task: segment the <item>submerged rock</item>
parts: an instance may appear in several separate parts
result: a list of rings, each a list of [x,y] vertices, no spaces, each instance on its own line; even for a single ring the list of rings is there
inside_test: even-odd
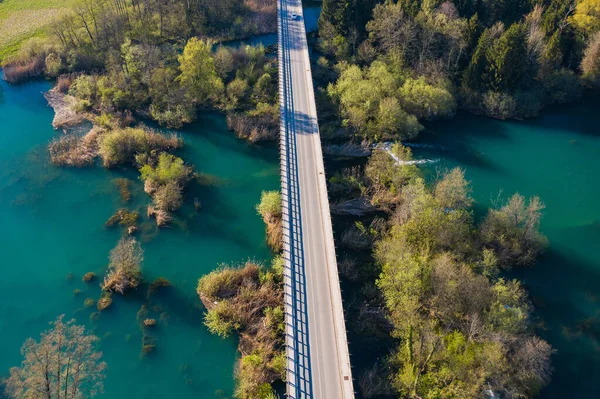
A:
[[[89,282],[95,279],[96,278],[96,274],[93,272],[89,272],[85,274],[82,279],[85,282]]]
[[[102,311],[109,307],[112,303],[112,299],[110,295],[104,295],[98,300],[97,305],[97,309],[100,311]]]

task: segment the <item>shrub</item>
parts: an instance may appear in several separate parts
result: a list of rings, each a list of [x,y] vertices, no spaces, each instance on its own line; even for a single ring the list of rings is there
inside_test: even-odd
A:
[[[111,227],[118,223],[122,226],[129,227],[136,225],[140,214],[136,211],[131,212],[124,208],[120,208],[122,209],[117,210],[115,214],[111,216],[105,224],[105,227]]]
[[[43,54],[26,61],[13,63],[4,66],[4,79],[9,83],[18,83],[34,77],[42,76],[45,64]]]
[[[166,107],[161,107],[156,104],[152,104],[149,108],[151,117],[162,125],[171,128],[180,128],[185,123],[189,123],[194,120],[195,112],[194,108],[188,105],[177,104],[177,105]]]
[[[133,238],[122,238],[110,253],[110,263],[108,267],[108,272],[104,280],[102,288],[107,291],[116,291],[123,294],[130,288],[135,288],[139,285],[141,277],[141,263],[143,259],[143,252],[138,242]]]
[[[94,161],[98,154],[98,143],[105,131],[97,127],[95,127],[82,137],[71,135],[66,135],[53,139],[48,148],[50,153],[51,162],[56,165],[61,166],[82,167],[91,165]]]
[[[487,116],[489,116],[501,119],[505,119],[514,115],[516,110],[516,101],[511,95],[499,92],[490,91],[484,94],[483,99],[484,111]]]
[[[62,71],[63,67],[62,60],[60,56],[52,52],[47,55],[45,59],[45,72],[47,76],[51,77],[55,77],[59,76]]]
[[[280,218],[282,214],[282,194],[278,191],[263,191],[261,194],[261,198],[260,202],[255,208],[265,221],[270,220],[274,218]]]
[[[240,324],[235,322],[235,312],[230,303],[225,300],[219,302],[205,314],[205,324],[211,333],[218,335],[223,338],[227,338],[236,330],[240,328]]]
[[[136,154],[144,153],[147,154],[157,150],[169,151],[181,147],[182,141],[175,135],[164,135],[142,128],[126,128],[111,131],[102,137],[99,148],[99,154],[102,158],[105,167],[112,167],[121,164],[134,162]]]
[[[274,274],[280,281],[283,280],[284,268],[284,260],[282,256],[278,255],[273,258],[271,265],[271,270]]]
[[[71,84],[69,88],[69,94],[81,100],[93,101],[96,97],[97,93],[97,77],[88,75],[79,75]]]
[[[149,164],[143,165],[140,170],[142,180],[152,180],[157,185],[165,185],[169,183],[177,184],[183,184],[190,178],[191,172],[191,168],[185,165],[182,159],[167,153],[161,153],[159,156],[158,163],[155,167]]]
[[[183,195],[181,186],[175,182],[170,182],[166,184],[159,187],[153,195],[153,199],[155,204],[158,209],[170,212],[174,211],[180,208],[183,203]]]
[[[270,105],[266,103],[259,103],[256,109],[245,113],[228,113],[227,120],[228,129],[234,131],[240,137],[248,140],[251,142],[267,141],[276,140],[279,136],[279,130],[278,107],[275,105]]]
[[[283,243],[282,238],[283,233],[282,218],[282,197],[280,191],[263,191],[261,194],[261,201],[256,207],[257,211],[262,217],[267,226],[267,241],[270,247],[276,252],[281,252]]]
[[[283,304],[283,290],[281,284],[274,281],[271,272],[261,273],[260,268],[255,263],[247,262],[244,266],[238,268],[224,267],[201,278],[198,284],[198,292],[202,301],[209,310],[205,316],[205,324],[212,333],[225,337],[236,331],[240,332],[239,350],[243,354],[237,376],[236,396],[243,399],[271,398],[273,393],[270,383],[283,377],[285,370],[285,354],[283,350],[284,319]]]
[[[61,93],[66,94],[69,90],[73,80],[72,76],[67,74],[62,74],[64,75],[59,76],[57,80],[56,87],[57,90]]]
[[[258,283],[260,269],[258,265],[251,262],[247,262],[244,268],[238,269],[230,267],[224,266],[202,277],[199,281],[197,287],[197,291],[199,295],[207,298],[211,301],[230,298],[236,294],[243,283],[253,282]]]

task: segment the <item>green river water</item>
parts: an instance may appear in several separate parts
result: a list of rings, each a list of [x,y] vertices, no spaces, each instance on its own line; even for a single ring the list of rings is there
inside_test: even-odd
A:
[[[460,113],[453,121],[440,122],[429,125],[413,150],[417,158],[437,161],[426,165],[426,170],[432,174],[436,169],[460,166],[466,169],[466,178],[472,182],[473,194],[476,201],[476,215],[481,216],[497,197],[500,189],[505,199],[517,191],[526,196],[538,195],[546,203],[541,228],[549,240],[548,250],[533,268],[515,270],[510,274],[525,281],[534,305],[539,334],[550,342],[557,351],[552,360],[555,370],[551,384],[542,393],[541,398],[600,398],[600,384],[597,377],[600,371],[600,135],[599,115],[594,112],[600,109],[600,99],[588,99],[583,103],[550,108],[538,118],[522,122],[514,121],[499,121]]]
[[[61,313],[84,324],[102,339],[99,344],[108,366],[104,397],[114,399],[137,398],[230,398],[233,392],[237,341],[211,335],[202,323],[203,309],[195,294],[197,279],[223,263],[241,262],[249,258],[267,262],[272,255],[265,242],[264,225],[254,208],[262,191],[279,187],[278,155],[275,147],[252,146],[236,138],[226,128],[224,117],[214,114],[200,116],[199,121],[180,132],[186,145],[179,155],[203,174],[202,184],[194,182],[186,193],[186,203],[171,228],[156,229],[154,221],[148,220],[144,210],[150,199],[143,191],[136,171],[128,169],[106,170],[100,167],[81,169],[58,168],[50,165],[46,148],[49,141],[62,133],[51,128],[53,112],[41,93],[51,87],[46,81],[10,87],[0,79],[0,321],[0,377],[8,375],[8,369],[21,363],[20,347],[27,337],[37,337]],[[151,299],[149,316],[161,321],[150,332],[157,345],[154,353],[141,358],[142,331],[135,315],[143,304],[147,302],[145,285],[125,298],[113,294],[113,304],[95,321],[89,320],[96,307],[84,309],[84,299],[100,297],[99,281],[83,284],[82,275],[91,270],[100,276],[104,274],[109,252],[121,235],[119,228],[105,228],[104,223],[122,204],[113,178],[129,177],[133,184],[133,197],[127,208],[141,210],[141,228],[137,236],[146,252],[142,270],[147,281],[164,275],[175,286]],[[193,205],[195,197],[201,202],[201,209],[196,212]],[[82,290],[81,294],[73,296],[74,289]]]

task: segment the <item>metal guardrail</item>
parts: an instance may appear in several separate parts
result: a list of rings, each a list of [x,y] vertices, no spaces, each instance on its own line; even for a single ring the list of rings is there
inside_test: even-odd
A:
[[[288,397],[294,399],[309,399],[313,397],[312,393],[306,294],[306,283],[302,237],[302,223],[300,209],[300,191],[298,179],[298,166],[296,144],[296,135],[294,119],[294,106],[292,96],[291,73],[288,30],[287,5],[286,0],[278,0],[278,49],[279,73],[281,178],[284,237],[284,284],[287,370],[286,375]]]

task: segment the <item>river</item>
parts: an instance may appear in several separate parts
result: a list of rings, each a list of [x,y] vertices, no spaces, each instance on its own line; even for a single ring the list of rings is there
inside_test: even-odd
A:
[[[95,321],[89,319],[95,308],[84,309],[84,299],[100,297],[98,282],[86,285],[80,279],[88,271],[103,275],[109,252],[121,235],[118,229],[107,229],[102,225],[122,205],[114,179],[127,176],[133,183],[133,199],[126,207],[141,210],[149,201],[133,169],[106,170],[102,168],[68,169],[50,166],[46,146],[51,139],[63,133],[51,130],[52,111],[41,94],[51,86],[45,81],[10,87],[0,80],[0,225],[1,269],[0,294],[0,378],[21,361],[19,348],[28,336],[36,337],[61,313],[84,324],[101,338],[100,345],[108,366],[105,397],[114,399],[137,398],[229,398],[233,393],[237,340],[223,340],[208,333],[202,322],[202,308],[194,293],[197,278],[224,263],[239,262],[248,258],[266,261],[272,256],[264,241],[264,225],[253,208],[263,190],[279,188],[278,156],[274,147],[249,145],[227,131],[223,116],[203,113],[195,123],[180,131],[186,146],[179,154],[205,176],[202,184],[194,184],[186,194],[187,200],[172,228],[157,230],[144,215],[139,236],[145,251],[143,274],[148,281],[163,275],[175,285],[169,292],[152,300],[152,316],[165,319],[150,333],[158,346],[152,355],[140,358],[142,332],[135,315],[146,301],[144,288],[125,298],[114,296],[114,304]],[[422,166],[431,176],[437,168],[464,167],[477,201],[476,214],[480,217],[502,189],[504,198],[517,191],[525,195],[539,195],[547,205],[541,228],[551,241],[548,251],[534,267],[510,272],[525,282],[534,302],[537,330],[557,351],[553,359],[555,371],[551,385],[540,395],[543,399],[600,397],[600,386],[595,382],[600,366],[600,250],[600,209],[597,205],[600,194],[600,135],[596,116],[590,110],[600,107],[600,99],[584,103],[550,108],[541,117],[523,122],[494,120],[460,113],[453,120],[429,124],[413,149],[416,158],[433,161]],[[201,209],[195,213],[193,203],[195,196],[201,201]],[[271,35],[251,41],[271,44]],[[352,347],[357,360],[365,348]],[[304,14],[308,25],[319,16],[317,10],[312,18]]]
[[[551,383],[539,396],[544,399],[600,397],[600,386],[597,379],[600,368],[600,227],[600,134],[597,114],[591,112],[600,108],[600,99],[588,99],[582,103],[551,107],[538,118],[526,121],[500,121],[461,113],[451,121],[438,122],[428,125],[425,133],[421,135],[413,151],[417,158],[432,161],[424,166],[432,176],[436,169],[460,166],[466,170],[466,178],[471,181],[476,205],[476,214],[480,217],[498,196],[500,189],[503,199],[517,192],[527,196],[537,195],[546,203],[541,229],[549,238],[549,248],[536,265],[530,268],[512,271],[511,275],[521,279],[526,285],[534,305],[538,333],[552,344],[556,352],[552,359],[555,370]]]
[[[235,338],[225,340],[210,334],[203,324],[203,309],[195,294],[196,279],[225,263],[238,263],[250,258],[268,262],[272,255],[265,242],[264,224],[254,209],[262,190],[277,189],[279,185],[278,155],[275,146],[255,146],[236,138],[226,128],[224,117],[216,114],[200,114],[199,121],[179,131],[186,145],[179,155],[203,174],[202,184],[194,183],[186,192],[186,202],[172,227],[157,230],[154,222],[145,216],[144,207],[151,201],[143,191],[137,171],[128,168],[108,170],[98,166],[84,169],[56,168],[49,163],[47,145],[52,138],[63,134],[51,128],[53,112],[41,93],[51,88],[47,81],[11,86],[0,80],[0,265],[0,377],[8,375],[9,368],[21,364],[20,348],[27,337],[38,337],[58,315],[64,314],[89,328],[101,339],[99,344],[108,366],[104,397],[114,399],[139,398],[230,398],[233,392],[237,342]],[[85,298],[99,299],[100,293],[99,280],[89,284],[82,283],[82,275],[91,271],[102,277],[108,262],[108,254],[121,235],[119,228],[104,228],[104,222],[122,206],[141,211],[141,229],[137,235],[145,252],[142,270],[144,279],[151,281],[162,275],[175,285],[147,303],[145,286],[125,297],[113,295],[114,302],[95,322],[89,319],[96,307],[84,308]],[[149,316],[159,320],[157,327],[149,331],[157,350],[141,358],[142,331],[135,315],[145,302],[151,310]],[[133,199],[123,206],[113,178],[128,177],[133,184]],[[193,203],[197,196],[202,208],[196,212]]]

